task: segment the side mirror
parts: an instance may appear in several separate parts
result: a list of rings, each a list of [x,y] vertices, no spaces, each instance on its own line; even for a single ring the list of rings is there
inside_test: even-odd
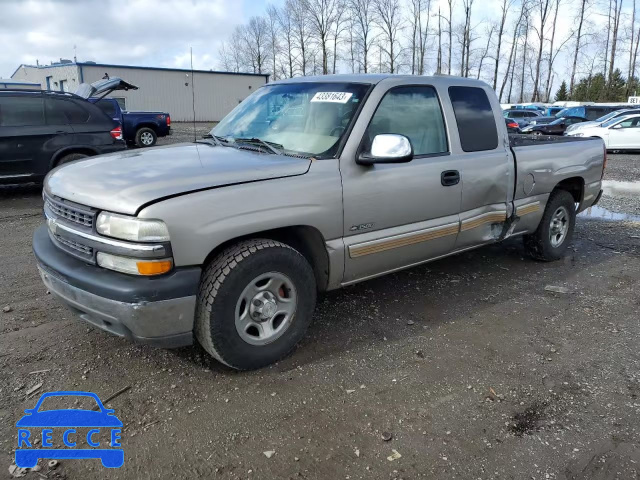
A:
[[[361,165],[368,165],[390,163],[405,163],[410,162],[413,158],[413,149],[409,139],[403,135],[393,134],[379,134],[374,137],[370,152],[364,152],[359,155],[356,162]]]
[[[621,124],[617,124],[609,128],[614,129],[621,129],[622,127],[622,125]]]

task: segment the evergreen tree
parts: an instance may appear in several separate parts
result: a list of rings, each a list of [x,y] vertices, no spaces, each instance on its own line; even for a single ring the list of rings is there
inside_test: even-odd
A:
[[[568,88],[566,81],[563,81],[560,87],[555,96],[555,100],[558,101],[566,101],[569,99]]]

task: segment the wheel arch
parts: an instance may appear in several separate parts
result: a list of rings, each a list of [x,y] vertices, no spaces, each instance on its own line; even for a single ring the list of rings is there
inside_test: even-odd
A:
[[[326,291],[328,287],[330,267],[329,256],[327,251],[325,239],[321,233],[317,228],[306,225],[296,225],[255,232],[230,239],[216,246],[207,256],[203,265],[209,264],[216,255],[228,247],[243,240],[254,238],[263,238],[275,240],[288,245],[300,252],[307,260],[313,269],[317,286],[319,291]]]
[[[135,126],[135,130],[136,134],[140,129],[145,128],[149,128],[154,131],[157,136],[158,132],[158,125],[153,123],[143,122]]]
[[[99,153],[94,149],[87,146],[70,146],[62,149],[53,154],[49,167],[49,171],[50,170],[55,167],[60,159],[66,155],[79,153],[91,156],[97,155]]]
[[[564,190],[570,193],[573,197],[576,203],[581,204],[584,198],[585,184],[584,178],[577,176],[565,179],[561,181],[555,186],[553,190]]]

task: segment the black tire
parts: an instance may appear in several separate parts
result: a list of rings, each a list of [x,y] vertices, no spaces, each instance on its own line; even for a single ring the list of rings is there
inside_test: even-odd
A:
[[[157,136],[156,132],[152,129],[147,127],[144,127],[137,130],[135,138],[135,143],[139,148],[151,147],[155,145],[157,141]]]
[[[575,200],[571,194],[564,190],[556,190],[551,193],[540,223],[536,231],[532,234],[524,236],[524,244],[529,255],[538,260],[545,261],[555,261],[563,258],[568,247],[571,242],[575,228],[576,214],[576,209]],[[556,213],[563,208],[567,211],[567,223],[568,229],[564,237],[559,244],[553,245],[551,237],[551,229],[552,219]]]
[[[195,319],[195,336],[204,349],[219,361],[232,368],[240,370],[258,369],[278,361],[288,355],[302,338],[311,323],[316,301],[316,283],[314,273],[308,262],[299,252],[287,245],[273,240],[263,239],[254,239],[241,242],[226,249],[211,261],[203,273],[200,284]],[[268,272],[279,272],[290,279],[296,291],[296,309],[288,326],[280,336],[271,342],[263,345],[252,345],[242,338],[236,326],[236,317],[243,293],[257,277]]]
[[[57,161],[56,166],[57,166],[68,163],[85,158],[89,157],[89,155],[81,153],[71,153],[73,154],[69,154],[62,157]]]

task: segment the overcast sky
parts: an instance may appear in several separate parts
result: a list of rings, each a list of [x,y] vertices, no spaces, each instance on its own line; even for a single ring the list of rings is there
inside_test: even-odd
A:
[[[194,68],[218,68],[217,54],[220,43],[228,37],[235,26],[250,16],[264,12],[266,0],[0,0],[0,78],[8,78],[20,64],[35,64],[37,58],[42,65],[61,58],[73,59],[75,44],[78,61],[92,60],[96,62],[152,66],[189,67],[189,46],[194,48]]]
[[[221,42],[228,39],[235,26],[246,21],[250,16],[264,14],[267,2],[282,6],[283,0],[0,0],[0,78],[9,78],[20,64],[35,64],[37,59],[42,65],[64,58],[73,59],[75,45],[78,61],[92,60],[101,63],[189,68],[189,46],[194,49],[194,68],[199,69],[221,68],[218,53]],[[498,19],[501,0],[477,0],[474,5],[474,23],[479,32],[484,30],[489,20]],[[563,3],[558,21],[558,38],[563,39],[573,28],[577,1]],[[554,84],[556,89],[561,80],[569,77],[571,44],[567,44],[566,49],[558,58],[554,67],[557,76]],[[592,13],[587,16],[592,24],[604,23],[603,17]],[[439,2],[446,12],[446,0],[433,0],[432,12]],[[621,52],[619,66],[625,65]],[[457,0],[457,10],[461,9],[462,2]],[[455,15],[461,21],[462,10]]]

